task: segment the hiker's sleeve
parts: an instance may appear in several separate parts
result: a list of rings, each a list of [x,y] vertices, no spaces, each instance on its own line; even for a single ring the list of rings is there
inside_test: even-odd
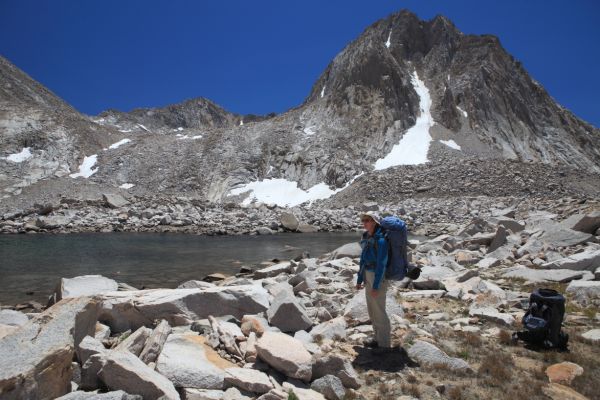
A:
[[[373,285],[373,289],[378,289],[383,279],[388,260],[388,244],[386,238],[380,238],[378,241],[377,261]]]

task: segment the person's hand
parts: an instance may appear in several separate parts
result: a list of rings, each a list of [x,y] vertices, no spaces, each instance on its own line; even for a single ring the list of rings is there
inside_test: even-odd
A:
[[[356,290],[359,290],[363,288],[365,286],[362,284],[356,284]]]
[[[377,289],[372,289],[370,293],[371,297],[376,298],[378,296],[379,292]]]

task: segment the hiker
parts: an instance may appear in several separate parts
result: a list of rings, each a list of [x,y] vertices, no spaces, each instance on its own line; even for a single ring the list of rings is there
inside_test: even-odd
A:
[[[367,307],[369,316],[372,322],[374,333],[374,339],[364,344],[369,347],[386,349],[391,347],[390,336],[391,332],[390,321],[386,311],[386,292],[389,284],[385,277],[385,271],[388,261],[388,243],[380,226],[380,217],[374,212],[370,211],[360,216],[365,231],[361,241],[362,250],[360,260],[360,267],[357,280],[356,289],[359,290],[364,287],[365,289]]]

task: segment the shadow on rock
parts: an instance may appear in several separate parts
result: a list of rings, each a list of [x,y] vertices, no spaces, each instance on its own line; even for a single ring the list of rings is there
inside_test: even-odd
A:
[[[358,353],[352,363],[355,368],[359,368],[363,370],[374,370],[390,372],[396,372],[400,371],[406,367],[414,367],[419,365],[411,360],[406,351],[401,347],[397,346],[383,352],[381,349],[373,349],[360,346],[354,346],[353,348]]]

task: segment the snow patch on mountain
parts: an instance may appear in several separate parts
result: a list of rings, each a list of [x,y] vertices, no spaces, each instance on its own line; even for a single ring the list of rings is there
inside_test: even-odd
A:
[[[344,187],[333,190],[324,182],[319,183],[306,190],[301,189],[298,185],[298,183],[281,178],[273,178],[260,181],[251,182],[238,188],[232,189],[229,193],[230,197],[248,192],[250,192],[241,205],[248,205],[254,200],[266,203],[270,203],[285,207],[293,207],[306,202],[311,202],[317,200],[326,199],[345,189],[364,173],[360,173],[349,181]]]
[[[442,143],[449,147],[457,150],[461,150],[461,146],[457,144],[454,140],[450,139],[451,140],[438,140]]]
[[[390,30],[387,40],[385,43],[385,45],[388,49],[390,47],[391,43],[391,38],[392,30]]]
[[[131,139],[125,138],[109,146],[109,149],[115,149],[123,145],[124,144],[131,142]]]
[[[119,186],[119,188],[128,189],[129,189],[135,186],[134,184],[128,183],[124,183]]]
[[[303,131],[306,135],[313,135],[317,132],[316,131],[314,126],[307,126],[309,127],[305,127]]]
[[[97,161],[97,155],[96,154],[89,156],[85,157],[82,163],[79,167],[79,173],[70,174],[70,178],[77,178],[79,177],[88,178],[98,171],[98,168],[93,169],[93,168]]]
[[[8,155],[6,158],[6,160],[18,163],[22,162],[32,157],[32,153],[30,151],[30,147],[24,147],[21,152]]]
[[[376,170],[380,170],[399,165],[413,165],[422,164],[428,162],[427,156],[430,144],[432,140],[429,130],[435,123],[431,114],[431,105],[432,103],[429,91],[424,82],[420,80],[416,71],[414,71],[411,78],[413,86],[420,99],[420,114],[417,118],[415,125],[407,130],[398,144],[394,145],[392,149],[388,155],[376,161],[374,166]]]
[[[320,93],[320,97],[323,98],[325,93],[326,87],[326,85],[324,85]]]
[[[468,113],[462,109],[458,106],[455,107],[464,115],[465,119],[466,118],[468,117]]]

